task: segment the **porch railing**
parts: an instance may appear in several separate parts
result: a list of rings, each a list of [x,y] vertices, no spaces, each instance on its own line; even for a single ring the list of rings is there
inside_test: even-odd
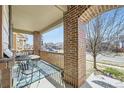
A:
[[[64,54],[62,53],[57,53],[44,51],[40,51],[40,55],[41,59],[49,63],[58,67],[62,69],[64,69]]]
[[[40,55],[41,59],[49,63],[62,69],[64,69],[64,53],[59,53],[44,51],[40,51]],[[22,54],[20,55],[29,55],[34,54],[34,50],[23,50],[15,53],[19,54],[18,53],[20,54],[18,55]]]
[[[0,70],[11,68],[12,68],[12,67],[14,64],[14,58],[4,58],[0,59]]]
[[[34,50],[23,50],[21,51],[17,51],[16,54],[18,54],[18,53],[22,55],[29,55],[34,54]]]

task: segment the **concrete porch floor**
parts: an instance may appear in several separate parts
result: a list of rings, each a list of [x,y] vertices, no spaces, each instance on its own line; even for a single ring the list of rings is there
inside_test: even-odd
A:
[[[33,78],[31,82],[30,83],[31,77],[31,75],[25,77],[24,75],[22,79],[22,74],[19,74],[19,78],[18,75],[18,69],[17,71],[18,66],[17,64],[14,66],[12,72],[13,70],[12,74],[13,80],[13,87],[17,88],[15,87],[30,88],[65,88],[63,87],[71,88],[72,86],[68,84],[67,84],[62,80],[61,73],[60,71],[53,67],[52,66],[52,65],[42,60],[41,60],[37,62],[37,66],[38,65],[40,69],[40,73],[41,73],[39,77],[39,72],[37,72],[33,74]],[[29,82],[28,85],[25,81],[25,80]],[[17,83],[19,83],[18,87],[17,84]],[[35,67],[34,72],[36,69]],[[19,81],[20,79],[20,83]]]
[[[57,81],[51,80],[49,82],[48,78],[44,78],[40,80],[35,82],[28,86],[27,86],[23,88],[74,88],[72,86],[64,83],[63,82],[64,86],[62,86],[56,82]]]
[[[113,79],[109,77],[102,75],[94,75],[94,73],[90,75],[88,79],[87,79],[85,84],[80,87],[81,88],[124,88],[124,82],[118,81],[120,80]],[[60,86],[57,82],[53,81],[51,81],[47,78],[44,78],[40,80],[35,82],[30,85],[30,88],[73,88],[73,87],[65,83],[63,83],[64,85],[64,87]],[[25,88],[29,88],[27,85]]]

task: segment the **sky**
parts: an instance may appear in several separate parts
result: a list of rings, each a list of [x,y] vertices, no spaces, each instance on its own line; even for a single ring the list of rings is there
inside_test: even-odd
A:
[[[43,42],[46,43],[50,42],[54,43],[63,42],[64,31],[63,30],[63,26],[59,27],[48,32],[43,34]]]
[[[28,44],[33,45],[33,36],[31,35],[27,35],[28,38],[27,43]]]
[[[43,41],[44,43],[53,42],[51,43],[63,42],[64,37],[64,33],[63,26],[62,26],[60,27],[59,27],[50,31],[47,32],[43,34]],[[106,12],[102,14],[105,18],[106,17],[107,20],[108,13],[110,15],[113,15],[113,12],[115,12],[114,8],[113,10]],[[32,44],[33,44],[33,36],[32,35],[28,35],[28,39],[27,43]],[[119,19],[121,14],[123,14],[124,16],[124,8],[119,8],[118,16],[119,14],[119,17],[115,20],[118,20]],[[124,30],[123,33],[124,35]]]

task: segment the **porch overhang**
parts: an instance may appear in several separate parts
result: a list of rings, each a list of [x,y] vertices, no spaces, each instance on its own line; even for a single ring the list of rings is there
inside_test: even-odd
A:
[[[26,6],[22,5],[24,6],[18,6],[14,5],[16,6],[12,6],[12,18],[13,28],[13,32],[16,32],[29,34],[33,34],[34,31],[38,31],[42,33],[47,32],[45,31],[51,30],[57,27],[62,25],[63,21],[63,13],[67,11],[67,10],[66,6],[54,5],[56,6],[49,5],[51,6],[36,6],[30,5]]]

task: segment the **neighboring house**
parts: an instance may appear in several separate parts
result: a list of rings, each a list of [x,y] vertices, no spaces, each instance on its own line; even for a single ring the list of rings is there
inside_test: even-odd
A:
[[[114,37],[112,41],[113,42],[102,41],[101,46],[99,49],[102,51],[107,51],[111,49],[112,50],[120,49],[119,50],[121,49],[124,50],[124,35],[120,34],[122,35],[117,36],[119,37]],[[88,45],[88,41],[86,38],[86,46],[87,52],[88,52],[92,51],[90,49],[89,43]],[[109,46],[109,47],[108,48],[108,46]]]
[[[20,51],[30,47],[30,46],[26,44],[27,39],[28,41],[27,35],[26,35],[19,33],[13,33],[14,38],[13,41],[13,46],[14,50],[16,50]]]
[[[59,43],[44,43],[43,46],[43,50],[46,51],[52,52],[63,53],[63,43],[61,42],[57,42]]]
[[[114,42],[114,44],[115,44],[117,48],[124,48],[124,35],[119,35]]]
[[[25,50],[33,50],[33,45],[27,44],[25,44],[24,47]]]

